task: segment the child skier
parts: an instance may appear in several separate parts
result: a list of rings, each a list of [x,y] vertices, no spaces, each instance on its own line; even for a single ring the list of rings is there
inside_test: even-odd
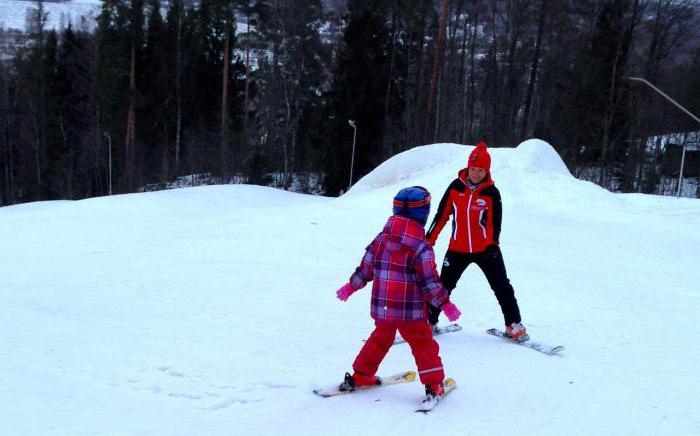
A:
[[[506,335],[517,341],[527,340],[526,329],[521,323],[521,317],[513,288],[507,276],[502,254],[499,247],[499,238],[501,229],[502,209],[500,193],[490,175],[491,158],[488,152],[486,143],[480,142],[470,154],[467,167],[458,172],[458,176],[449,186],[442,198],[435,216],[426,237],[433,246],[451,214],[452,216],[452,229],[448,250],[445,255],[440,277],[441,282],[450,293],[456,286],[458,280],[470,263],[476,263],[484,273],[490,286],[494,292],[502,311],[506,327]],[[430,308],[429,322],[435,329],[441,309],[434,306]]]
[[[371,306],[371,315],[375,322],[375,329],[366,342],[353,364],[354,374],[346,373],[345,380],[341,386],[350,389],[379,383],[376,373],[380,364],[392,345],[397,330],[410,346],[418,368],[420,380],[425,386],[427,396],[438,397],[444,394],[444,374],[438,346],[427,323],[427,301],[438,311],[443,310],[450,321],[458,319],[460,313],[456,306],[449,301],[449,295],[438,279],[434,253],[431,245],[426,241],[424,228],[430,209],[430,193],[424,188],[416,186],[403,189],[393,199],[393,215],[389,218],[382,231],[369,245],[361,262],[347,284],[340,288],[335,295],[342,301],[346,301],[350,295],[373,280]]]

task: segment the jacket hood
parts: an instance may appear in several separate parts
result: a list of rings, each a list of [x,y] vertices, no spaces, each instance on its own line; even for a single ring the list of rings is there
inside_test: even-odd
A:
[[[388,242],[398,244],[397,247],[388,247],[398,249],[400,244],[404,244],[416,247],[421,242],[425,240],[425,228],[416,220],[397,215],[395,215],[390,217],[384,227],[382,234],[388,236]]]

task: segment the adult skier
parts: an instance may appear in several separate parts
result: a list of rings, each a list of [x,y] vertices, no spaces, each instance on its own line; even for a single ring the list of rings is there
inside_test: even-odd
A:
[[[461,275],[470,264],[474,263],[482,270],[500,305],[506,326],[506,335],[517,341],[527,340],[526,328],[522,325],[520,312],[513,288],[507,275],[503,257],[499,245],[502,217],[502,208],[500,192],[496,187],[490,173],[491,159],[486,142],[480,142],[470,154],[467,167],[458,172],[458,177],[449,185],[440,202],[434,219],[427,233],[428,242],[433,246],[451,215],[452,228],[448,250],[445,255],[439,279],[450,294],[455,287]],[[434,331],[438,322],[440,310],[436,305],[430,307],[429,322]]]

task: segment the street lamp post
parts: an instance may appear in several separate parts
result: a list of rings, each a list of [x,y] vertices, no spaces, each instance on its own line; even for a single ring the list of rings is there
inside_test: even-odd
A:
[[[700,123],[700,118],[693,114],[651,83],[644,79],[636,77],[629,77],[629,76],[624,78],[626,79],[643,83],[651,88],[684,112],[692,118],[697,122]],[[680,197],[681,190],[682,186],[683,168],[684,164],[686,147],[687,141],[684,141],[683,147],[682,154],[681,164],[679,174],[679,181],[677,193],[677,196]]]
[[[111,136],[108,132],[104,132],[105,139],[106,137],[108,141],[108,156],[109,176],[109,194],[111,197],[112,193],[112,140]]]
[[[682,185],[683,177],[683,171],[686,152],[687,138],[688,137],[684,137],[682,152],[681,163],[679,175],[679,181],[677,193],[677,197],[680,197]]]
[[[356,124],[354,120],[348,120],[348,124],[354,129],[353,137],[352,154],[351,159],[350,178],[348,187],[348,191],[349,191],[352,185],[353,176],[354,160],[355,153],[356,137]]]

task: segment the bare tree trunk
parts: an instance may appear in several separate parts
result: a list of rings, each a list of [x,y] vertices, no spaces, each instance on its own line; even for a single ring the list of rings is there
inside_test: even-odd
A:
[[[411,75],[412,71],[411,67],[412,51],[413,46],[412,41],[408,40],[406,45],[407,49],[405,56],[406,61],[404,74],[406,79],[403,82],[403,90],[406,97],[406,107],[402,112],[403,130],[399,136],[400,142],[398,147],[398,151],[402,151],[408,148],[410,144],[409,141],[413,134],[412,126],[414,126],[413,119],[414,121],[413,114],[415,113],[416,101],[411,99],[415,98],[415,93],[411,94]]]
[[[291,116],[291,105],[289,93],[287,87],[286,81],[282,79],[283,83],[284,97],[286,110],[285,113],[285,121],[284,125],[285,127],[285,131],[283,135],[283,144],[284,166],[284,174],[288,179],[291,168],[290,160],[291,160],[289,151],[288,146],[288,136],[290,124]]]
[[[598,184],[605,187],[607,181],[608,163],[608,156],[611,142],[610,133],[611,128],[620,100],[617,96],[616,82],[619,68],[624,67],[629,47],[631,43],[633,33],[641,13],[639,6],[639,0],[635,0],[629,26],[625,33],[621,34],[617,46],[616,55],[611,74],[611,83],[609,99],[605,114],[603,130],[603,138],[601,146],[600,165],[601,170],[599,176]]]
[[[469,19],[464,20],[462,44],[461,49],[460,63],[459,78],[462,89],[461,95],[462,109],[460,128],[459,141],[461,143],[466,143],[467,127],[467,114],[468,110],[467,101],[468,97],[467,84],[468,82],[466,72],[467,46],[469,35],[468,29],[471,18],[471,14],[469,14]]]
[[[384,159],[392,156],[394,152],[393,146],[394,134],[393,124],[391,121],[391,99],[394,69],[396,61],[397,25],[396,26],[397,20],[395,8],[396,6],[394,2],[392,9],[391,50],[389,70],[384,105],[384,118],[383,141],[383,154],[382,158]]]
[[[250,82],[251,69],[250,62],[250,14],[248,1],[246,1],[245,7],[247,12],[246,21],[245,54],[245,72],[246,70],[245,79],[244,91],[243,114],[243,122],[242,129],[244,137],[245,151],[247,154],[248,150],[247,148],[250,143],[250,134],[248,130],[248,110],[249,104]]]
[[[442,68],[442,61],[444,50],[445,31],[450,9],[450,0],[443,0],[439,24],[434,58],[433,63],[432,77],[431,81],[430,92],[427,104],[427,109],[425,125],[426,125],[426,132],[422,135],[424,139],[434,136],[427,133],[432,120],[433,104],[436,97],[439,78]]]
[[[285,70],[281,75],[281,81],[283,86],[285,109],[286,107],[283,137],[284,170],[285,176],[285,186],[289,184],[291,177],[293,153],[290,153],[288,145],[288,139],[290,131],[295,130],[291,127],[292,111],[292,99],[286,77],[288,77]],[[279,12],[280,5],[278,1],[277,6],[279,28],[282,36],[281,45],[283,64],[285,68],[289,59],[287,55],[287,35],[284,23]]]
[[[656,5],[655,18],[652,29],[652,35],[650,39],[647,57],[646,72],[646,76],[647,80],[654,81],[658,71],[660,62],[659,49],[661,43],[663,22],[662,24],[663,9],[663,5],[667,0],[657,0]]]
[[[406,138],[406,143],[416,144],[422,142],[424,133],[423,131],[425,122],[419,109],[423,103],[423,87],[426,57],[425,43],[426,25],[426,10],[423,8],[424,12],[421,22],[421,31],[418,43],[418,48],[419,52],[417,57],[418,59],[416,83],[414,94],[414,101],[412,117],[410,125],[412,126],[412,134]]]
[[[135,111],[136,76],[136,42],[133,40],[131,48],[130,79],[130,91],[126,138],[125,150],[126,154],[126,180],[127,188],[130,192],[133,188],[134,174],[134,167],[135,129],[136,118]]]
[[[39,81],[38,85],[39,93],[39,101],[33,111],[34,115],[35,139],[34,155],[36,175],[36,181],[43,197],[43,189],[42,185],[44,181],[43,176],[44,155],[46,147],[46,78],[44,74],[44,66],[45,48],[44,33],[47,16],[44,12],[43,0],[37,1],[38,11],[37,31],[38,47],[40,51],[39,68]]]
[[[438,114],[439,124],[438,131],[441,133],[435,137],[452,142],[458,142],[461,135],[461,129],[460,124],[461,116],[459,107],[462,102],[461,96],[459,92],[462,78],[460,69],[457,31],[461,28],[461,20],[464,3],[464,0],[453,1],[454,12],[450,8],[450,14],[448,18],[449,49],[446,55],[446,68],[441,77],[439,84],[439,96]]]
[[[13,171],[13,165],[12,150],[10,138],[10,122],[11,116],[10,112],[9,87],[7,80],[3,80],[2,85],[2,98],[3,106],[2,133],[3,142],[5,146],[3,151],[5,155],[4,162],[4,201],[9,204],[13,204],[13,191],[14,193],[13,180],[14,176]],[[0,64],[0,72],[4,76],[5,72],[4,67]]]
[[[523,140],[527,138],[530,134],[528,129],[529,117],[538,70],[539,60],[543,34],[547,8],[548,0],[543,0],[540,12],[537,35],[535,46],[535,51],[532,62],[526,97],[524,110],[520,134],[520,139]]]
[[[177,16],[176,67],[176,122],[175,156],[175,174],[179,176],[181,147],[182,113],[181,79],[182,61],[182,10],[183,8],[182,1],[178,1],[177,6],[178,7]]]
[[[245,40],[245,63],[246,75],[244,91],[244,110],[247,110],[249,99],[249,95],[250,75],[251,71],[250,62],[250,18],[248,15],[247,20],[247,36]],[[245,123],[245,117],[244,120]]]
[[[470,53],[470,69],[469,78],[470,100],[468,103],[470,110],[468,121],[467,134],[467,138],[473,138],[474,132],[475,100],[476,102],[476,71],[475,67],[476,47],[477,30],[479,21],[478,20],[478,14],[476,11],[476,0],[473,0],[474,22],[472,27],[472,31]]]
[[[41,152],[42,146],[41,133],[41,123],[40,119],[39,108],[33,108],[34,105],[30,103],[30,109],[34,114],[33,119],[34,123],[33,124],[35,136],[34,145],[34,159],[36,182],[39,187],[41,187],[43,181],[42,178],[42,165]]]
[[[59,124],[61,135],[64,145],[68,149],[69,155],[69,162],[67,178],[66,182],[68,193],[68,199],[73,199],[72,184],[73,162],[73,150],[71,144],[69,143],[65,129],[65,125],[63,117],[61,115]]]
[[[606,108],[603,130],[603,135],[601,147],[600,164],[600,170],[598,184],[604,187],[607,180],[608,162],[608,154],[610,146],[610,130],[615,113],[617,104],[615,97],[616,91],[616,82],[617,70],[619,62],[622,41],[620,39],[620,43],[616,52],[616,56],[611,74],[611,84],[608,104]]]
[[[492,1],[492,15],[491,17],[493,30],[492,33],[492,66],[493,70],[490,72],[493,89],[491,108],[491,116],[490,125],[491,141],[494,141],[497,133],[497,118],[499,115],[499,81],[500,83],[498,60],[498,37],[496,17],[496,3]]]
[[[228,115],[227,111],[228,105],[229,70],[230,59],[230,55],[229,51],[230,47],[230,36],[228,32],[227,33],[224,45],[224,62],[222,76],[222,95],[220,145],[221,172],[223,177],[227,172],[227,153],[226,151],[228,139],[228,125],[227,121]]]
[[[89,98],[91,111],[93,116],[91,130],[87,137],[91,138],[87,141],[92,145],[91,150],[91,156],[86,157],[86,165],[90,166],[87,172],[92,175],[91,185],[89,189],[93,195],[98,195],[102,194],[106,191],[104,182],[105,178],[101,166],[101,162],[103,137],[106,132],[102,131],[100,115],[101,113],[97,95],[93,88]],[[92,61],[91,62],[91,68],[95,69],[100,47],[97,41],[91,48]]]
[[[13,204],[13,178],[12,155],[9,132],[9,113],[7,113],[4,122],[4,127],[3,132],[5,147],[4,171],[5,185],[5,191],[4,195],[6,203]]]
[[[520,40],[523,15],[523,11],[526,7],[526,1],[520,0],[510,2],[506,8],[508,19],[508,26],[510,37],[510,45],[508,54],[507,71],[505,74],[505,94],[506,100],[510,102],[509,107],[503,109],[502,116],[508,118],[502,121],[500,131],[512,140],[515,130],[517,116],[520,100],[517,92],[518,84],[517,62],[518,42]]]
[[[433,131],[432,142],[434,143],[438,142],[438,137],[440,129],[440,120],[441,112],[440,110],[443,79],[442,81],[443,72],[441,70],[439,74],[438,83],[436,96],[435,113],[436,111],[434,126]]]

